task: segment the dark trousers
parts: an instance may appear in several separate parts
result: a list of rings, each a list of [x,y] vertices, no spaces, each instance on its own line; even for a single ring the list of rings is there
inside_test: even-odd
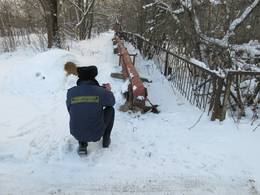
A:
[[[110,137],[112,130],[114,122],[115,115],[115,111],[113,107],[106,107],[104,110],[104,119],[105,127],[103,135],[103,141],[108,141]],[[79,145],[83,147],[87,147],[88,145],[88,143],[86,142],[79,142]]]
[[[106,107],[104,110],[104,116],[105,130],[103,136],[103,140],[108,140],[110,137],[114,122],[115,115],[115,111],[113,107]]]

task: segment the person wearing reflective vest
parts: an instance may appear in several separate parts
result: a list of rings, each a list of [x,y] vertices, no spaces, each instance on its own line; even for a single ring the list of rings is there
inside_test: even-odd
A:
[[[98,82],[95,78],[98,74],[98,70],[96,66],[88,66],[86,67],[80,67],[77,69],[79,78],[77,82],[77,86],[70,88],[67,93],[67,98],[66,103],[67,107],[70,117],[70,133],[78,140],[79,144],[79,153],[83,152],[87,153],[88,142],[94,142],[99,141],[102,137],[102,143],[104,148],[108,148],[111,142],[110,137],[114,122],[115,112],[113,107],[115,103],[115,99],[113,94],[111,90],[111,84],[103,84],[101,87]]]

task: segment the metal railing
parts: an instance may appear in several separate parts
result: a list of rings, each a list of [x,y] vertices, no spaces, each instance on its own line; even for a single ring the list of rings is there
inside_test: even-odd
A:
[[[172,84],[190,103],[203,110],[208,110],[208,114],[211,114],[211,120],[219,119],[220,120],[224,120],[226,115],[226,111],[235,105],[243,114],[245,105],[247,100],[241,96],[241,84],[246,81],[260,81],[260,72],[238,71],[230,71],[223,75],[220,74],[207,68],[194,63],[160,46],[150,42],[139,35],[127,32],[117,32],[118,35],[130,43],[139,50],[143,56],[153,60],[158,67],[162,74],[164,74]],[[257,95],[253,94],[252,98]],[[260,90],[260,83],[259,88]]]

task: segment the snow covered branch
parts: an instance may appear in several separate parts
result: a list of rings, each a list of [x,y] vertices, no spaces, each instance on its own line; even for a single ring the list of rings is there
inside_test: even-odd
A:
[[[71,4],[79,11],[83,14],[84,14],[84,13],[83,9],[78,6],[73,0],[66,0]]]
[[[181,9],[173,10],[171,6],[161,1],[157,0],[155,2],[148,4],[142,7],[145,9],[156,6],[158,8],[167,12],[168,14],[169,12],[174,19],[175,20],[179,23],[180,22],[177,16],[178,15],[182,13],[184,13],[184,11],[183,7],[179,8]]]
[[[147,9],[152,7],[156,5],[158,2],[158,0],[155,1],[155,2],[148,4],[144,6],[143,5],[143,9]]]
[[[144,7],[145,9],[150,7],[155,6],[171,14],[176,21],[179,22],[179,20],[178,15],[182,13],[186,10],[190,12],[192,12],[194,19],[193,17],[194,22],[194,26],[196,33],[200,36],[202,41],[206,43],[210,43],[215,44],[222,47],[228,47],[229,45],[229,41],[230,37],[234,34],[234,32],[239,25],[248,17],[255,7],[259,4],[260,0],[254,0],[244,11],[241,15],[241,16],[237,18],[231,22],[227,31],[222,39],[211,37],[208,36],[201,31],[200,23],[192,3],[192,0],[180,0],[181,6],[178,10],[173,10],[171,6],[166,3],[165,3],[161,1],[157,0],[152,3],[145,6]]]
[[[247,7],[240,17],[235,19],[230,25],[228,30],[226,34],[223,39],[226,42],[224,43],[228,43],[228,40],[233,33],[236,28],[247,18],[255,7],[259,4],[260,0],[255,0],[251,5]]]
[[[89,13],[93,6],[95,2],[95,0],[92,0],[88,6],[86,10],[83,14],[82,18],[81,19],[78,23],[79,24],[76,24],[77,27],[80,26],[83,21],[84,21],[86,17]]]
[[[190,11],[191,11],[193,6],[192,5],[192,1],[190,0],[180,0],[180,2],[182,5],[183,6]]]
[[[93,6],[95,2],[95,0],[89,1],[91,2],[87,5],[87,9],[85,10],[83,9],[72,0],[67,0],[68,2],[74,6],[77,10],[81,12],[82,16],[76,25],[76,27],[79,27],[85,19],[86,17],[90,12],[93,7]]]
[[[197,18],[196,14],[194,14],[195,20],[195,28],[197,32],[198,33],[199,33],[203,41],[210,43],[212,43],[218,45],[222,47],[228,47],[229,45],[229,41],[230,37],[234,34],[234,32],[239,25],[248,17],[255,7],[259,4],[260,0],[254,0],[254,2],[246,8],[244,12],[242,13],[240,17],[232,21],[228,29],[228,30],[222,39],[220,39],[209,37],[201,32],[200,25],[198,18]]]

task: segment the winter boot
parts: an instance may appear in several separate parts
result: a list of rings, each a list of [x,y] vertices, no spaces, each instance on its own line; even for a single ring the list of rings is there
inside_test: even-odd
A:
[[[88,143],[84,142],[79,142],[78,154],[81,154],[79,155],[83,154],[87,154],[87,149]]]
[[[111,142],[111,138],[105,139],[103,137],[103,148],[108,148]]]

